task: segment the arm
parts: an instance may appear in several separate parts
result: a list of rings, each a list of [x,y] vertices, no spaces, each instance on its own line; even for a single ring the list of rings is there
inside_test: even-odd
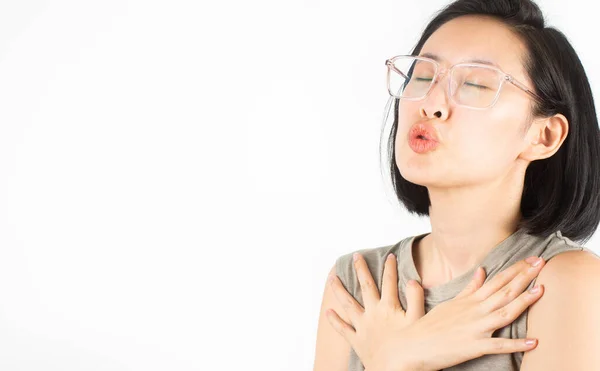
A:
[[[336,299],[330,284],[325,284],[325,288],[322,301],[318,323],[316,346],[315,358],[313,371],[346,371],[348,368],[349,357],[351,348],[349,344],[331,325],[326,317],[325,311],[330,308],[335,310],[345,321],[350,322],[347,317],[341,305]],[[335,264],[330,271],[330,274],[336,275]]]
[[[527,324],[527,337],[539,338],[538,347],[524,354],[520,371],[596,370],[600,369],[600,259],[584,251],[563,252],[550,260],[540,273],[536,282],[545,286],[545,295],[529,309]]]

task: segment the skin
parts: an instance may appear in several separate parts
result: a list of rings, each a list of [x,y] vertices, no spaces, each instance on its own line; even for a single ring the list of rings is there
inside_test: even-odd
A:
[[[448,98],[448,76],[443,76],[425,99],[418,101],[401,101],[396,142],[396,164],[402,176],[411,182],[427,187],[431,201],[430,211],[431,233],[420,240],[414,250],[414,259],[425,288],[445,283],[464,273],[484,258],[492,248],[513,233],[520,218],[520,203],[527,166],[532,161],[549,157],[557,151],[568,133],[568,120],[561,114],[548,118],[531,119],[532,97],[511,84],[505,84],[495,105],[485,110],[475,110],[456,105]],[[445,23],[427,40],[420,54],[431,53],[440,57],[443,68],[472,59],[485,59],[493,62],[505,72],[512,75],[527,86],[532,87],[522,63],[525,53],[524,45],[505,25],[491,18],[479,16],[464,16]],[[440,145],[433,151],[423,154],[416,153],[409,147],[407,137],[411,124],[425,120],[434,125],[440,137]]]
[[[500,242],[513,233],[521,216],[519,211],[525,172],[530,162],[550,157],[556,153],[568,135],[569,123],[563,115],[542,118],[530,116],[533,102],[528,94],[510,84],[505,84],[495,105],[485,110],[474,110],[456,105],[448,98],[447,77],[443,77],[426,98],[420,101],[401,101],[396,144],[396,164],[403,177],[410,181],[427,187],[431,199],[430,218],[432,232],[413,247],[413,257],[424,288],[443,284],[464,273],[477,264]],[[584,251],[573,251],[560,254],[549,260],[540,271],[536,283],[543,287],[543,296],[528,308],[527,338],[539,339],[535,348],[525,353],[520,371],[579,370],[600,369],[600,305],[600,259]],[[453,20],[440,27],[426,42],[421,52],[439,55],[443,69],[472,58],[491,60],[504,71],[529,87],[533,86],[523,67],[524,45],[506,26],[492,18],[480,16],[465,16]],[[333,283],[325,287],[317,332],[317,345],[314,370],[347,370],[349,345],[352,321],[346,308],[349,301],[341,292],[347,293],[336,279],[338,290],[332,289]],[[435,151],[418,155],[408,145],[407,137],[410,126],[423,120],[435,126],[442,142]],[[360,326],[362,333],[381,329],[377,338],[385,338],[384,332],[391,327],[380,325],[391,318],[387,315],[377,316],[372,310],[367,320],[359,308],[356,321],[371,324]],[[365,280],[370,276],[366,268],[356,272]],[[473,351],[468,344],[462,343],[465,356]],[[413,293],[418,303],[423,299]],[[335,276],[335,265],[329,275]]]

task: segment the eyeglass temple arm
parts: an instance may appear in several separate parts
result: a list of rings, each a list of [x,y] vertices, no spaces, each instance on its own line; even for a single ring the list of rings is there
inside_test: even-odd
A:
[[[511,76],[506,74],[505,79],[517,87],[529,94],[540,102],[543,102],[543,99],[536,94],[527,87]]]

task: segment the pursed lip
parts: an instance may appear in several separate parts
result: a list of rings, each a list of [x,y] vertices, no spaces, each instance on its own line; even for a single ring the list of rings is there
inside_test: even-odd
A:
[[[414,138],[421,137],[431,141],[440,142],[439,136],[435,127],[431,124],[424,122],[419,122],[412,125],[410,129],[408,134],[409,140]]]

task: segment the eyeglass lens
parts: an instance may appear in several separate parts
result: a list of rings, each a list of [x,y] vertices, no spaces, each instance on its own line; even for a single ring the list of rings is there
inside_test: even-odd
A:
[[[491,105],[496,97],[502,82],[502,77],[498,70],[481,66],[459,66],[452,68],[450,78],[450,89],[449,93],[458,104],[479,108],[483,108]],[[393,62],[394,68],[388,68],[389,72],[388,79],[390,94],[398,98],[407,98],[413,100],[421,99],[425,97],[433,85],[433,78],[436,72],[436,64],[429,61],[406,57],[400,57]]]

